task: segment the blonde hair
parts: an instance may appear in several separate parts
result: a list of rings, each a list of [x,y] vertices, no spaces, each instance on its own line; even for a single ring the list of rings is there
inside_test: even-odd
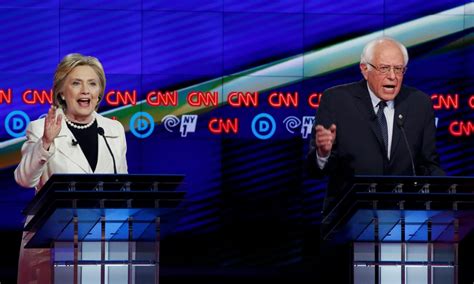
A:
[[[73,53],[65,56],[58,65],[54,74],[53,89],[54,100],[53,104],[57,107],[61,107],[64,111],[67,108],[66,101],[62,99],[61,92],[66,78],[71,71],[75,68],[79,66],[90,66],[96,73],[99,79],[100,86],[100,90],[96,107],[97,111],[99,104],[103,97],[105,89],[106,83],[105,73],[102,65],[99,60],[95,57],[89,56],[85,56],[81,54],[77,53]]]

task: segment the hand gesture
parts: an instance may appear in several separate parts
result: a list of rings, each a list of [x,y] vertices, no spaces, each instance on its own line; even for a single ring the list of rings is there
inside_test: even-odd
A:
[[[324,128],[322,125],[317,125],[315,128],[316,134],[315,132],[315,137],[317,149],[317,152],[320,157],[327,157],[330,155],[332,148],[334,142],[336,138],[336,126],[337,125],[333,124],[329,127],[329,129]]]
[[[58,109],[54,106],[51,106],[45,118],[44,131],[42,139],[43,141],[43,149],[48,150],[50,146],[58,135],[61,129],[61,127],[62,115],[60,114],[56,116],[56,109]]]

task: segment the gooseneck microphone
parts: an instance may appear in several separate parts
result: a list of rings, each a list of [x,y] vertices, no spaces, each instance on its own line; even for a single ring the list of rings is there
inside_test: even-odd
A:
[[[114,170],[114,174],[117,174],[115,158],[111,149],[105,136],[105,133],[103,128],[102,127],[98,127],[97,130],[99,135],[101,135],[103,137],[107,147],[112,157]]]
[[[399,114],[397,119],[396,121],[397,125],[400,129],[404,138],[405,143],[408,150],[408,153],[410,158],[413,176],[416,176],[416,172],[415,169],[413,156],[409,145],[405,130],[404,129],[404,118],[402,114]]]

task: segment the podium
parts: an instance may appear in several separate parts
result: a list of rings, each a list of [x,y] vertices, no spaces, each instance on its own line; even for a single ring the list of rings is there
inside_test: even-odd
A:
[[[51,272],[55,283],[115,283],[159,283],[159,268],[160,240],[169,233],[177,217],[178,206],[185,196],[185,192],[177,189],[184,177],[183,175],[164,175],[58,174],[52,176],[25,209],[23,213],[28,216],[29,221],[23,229],[34,234],[24,248],[51,248]]]
[[[376,284],[393,283],[410,284],[433,283],[454,284],[461,283],[459,277],[459,243],[474,229],[474,177],[434,177],[390,176],[356,176],[347,185],[347,189],[336,205],[323,218],[321,226],[322,238],[326,241],[341,243],[352,242],[352,283]]]

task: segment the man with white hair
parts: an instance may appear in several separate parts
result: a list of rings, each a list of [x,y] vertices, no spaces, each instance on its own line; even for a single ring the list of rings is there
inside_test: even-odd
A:
[[[445,175],[440,167],[436,144],[434,114],[430,98],[424,93],[416,89],[402,84],[404,75],[407,69],[408,57],[407,49],[400,42],[388,37],[382,37],[369,42],[365,47],[361,56],[360,67],[364,80],[331,88],[324,92],[317,112],[308,160],[311,173],[317,177],[325,175],[330,176],[323,211],[328,211],[343,192],[345,180],[354,175],[415,175]],[[404,127],[409,145],[409,150],[404,140],[401,127]],[[413,165],[409,154],[413,155]]]
[[[430,98],[424,93],[414,88],[402,84],[408,61],[408,53],[406,47],[392,38],[382,37],[369,42],[365,47],[361,55],[360,68],[364,79],[358,82],[338,86],[327,89],[323,95],[316,116],[308,157],[308,164],[311,175],[315,177],[329,176],[328,186],[323,206],[323,216],[330,212],[345,192],[347,181],[355,175],[445,175],[444,171],[440,168],[439,158],[436,148],[435,125],[434,114]],[[321,248],[321,273],[334,270],[331,266],[339,266],[338,273],[330,275],[334,283],[349,283],[351,267],[343,265],[351,263],[350,249],[344,245],[337,245],[324,242]],[[407,144],[403,138],[402,127],[406,134]]]

